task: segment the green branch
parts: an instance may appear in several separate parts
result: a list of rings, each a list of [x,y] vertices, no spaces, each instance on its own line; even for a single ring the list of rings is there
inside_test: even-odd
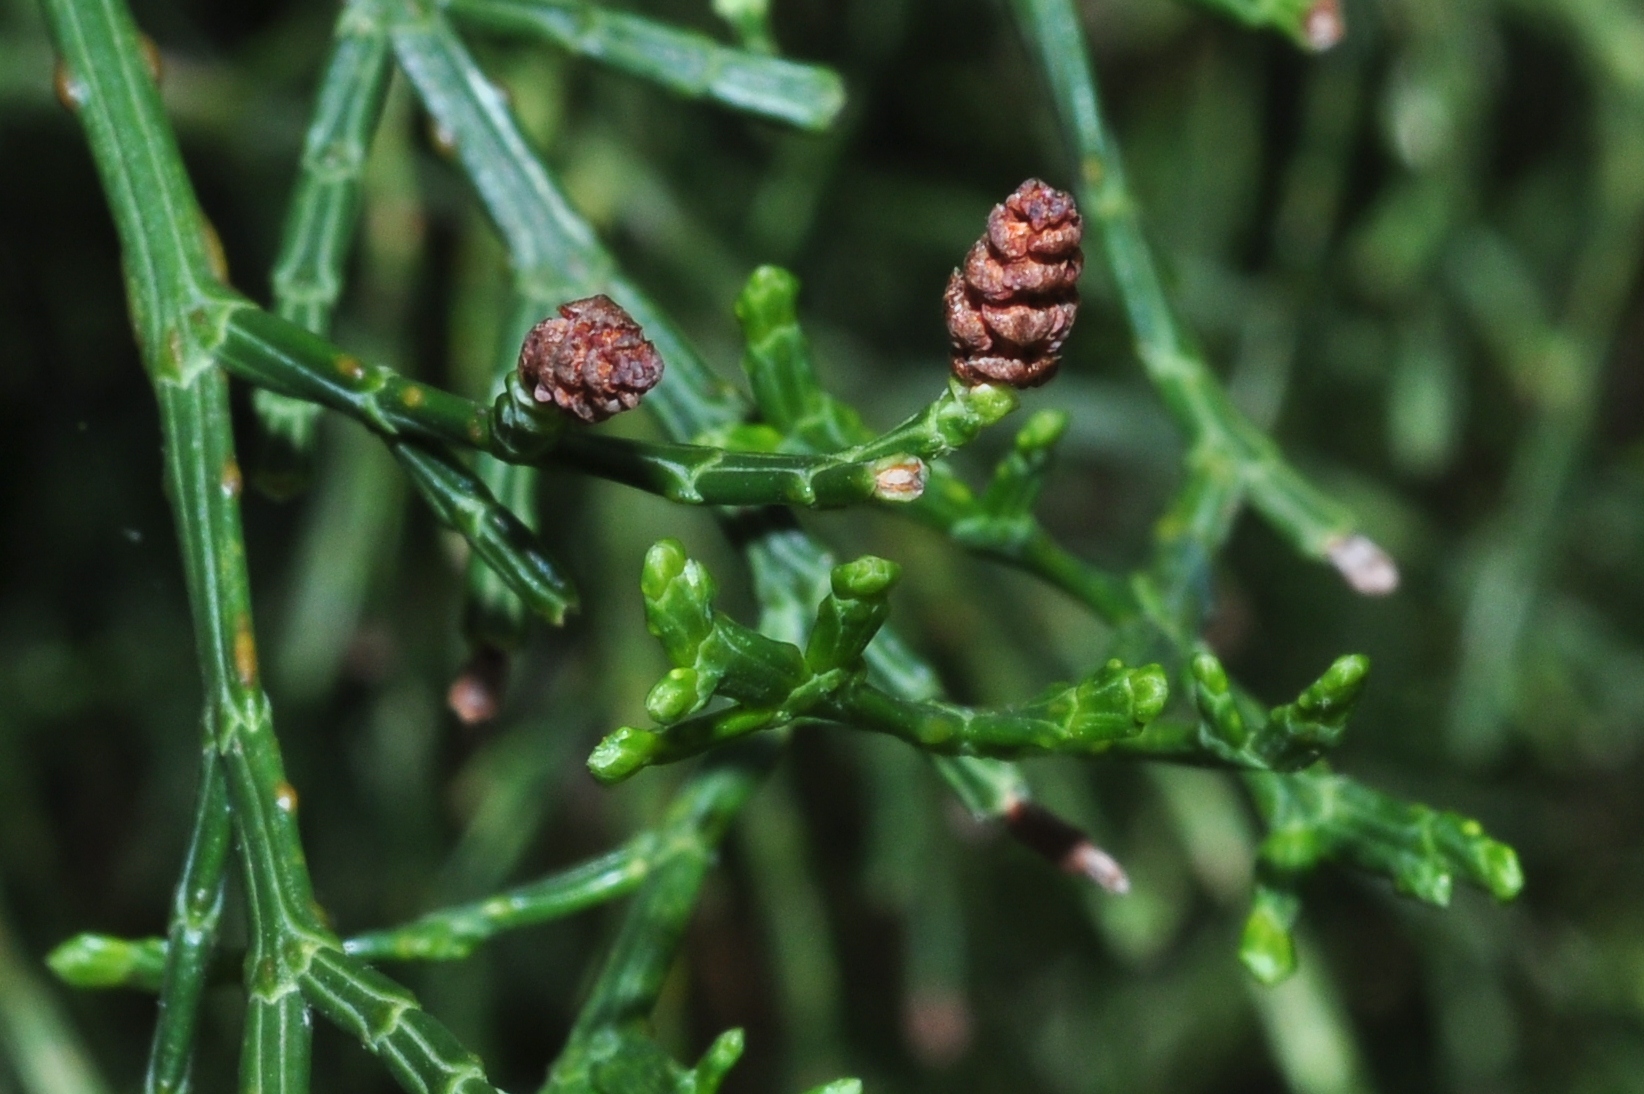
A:
[[[780,120],[808,130],[826,129],[846,102],[840,76],[828,69],[725,46],[705,36],[581,0],[446,0],[445,7],[461,21],[489,30],[543,38],[570,51],[656,83],[689,98],[705,98],[748,114]]]
[[[1457,876],[1503,901],[1513,899],[1523,887],[1523,875],[1514,849],[1488,837],[1477,821],[1452,813],[1397,800],[1320,767],[1297,775],[1249,774],[1245,780],[1269,828],[1258,857],[1258,882],[1240,946],[1241,961],[1258,980],[1270,984],[1286,978],[1295,967],[1295,949],[1291,931],[1300,906],[1293,890],[1298,879],[1322,861],[1335,861],[1388,877],[1400,893],[1440,907],[1448,906]]]
[[[1070,0],[1012,0],[1018,21],[1047,79],[1064,130],[1080,162],[1080,208],[1100,229],[1110,266],[1134,336],[1137,353],[1167,409],[1187,439],[1190,464],[1213,469],[1212,478],[1228,483],[1218,509],[1231,510],[1244,495],[1301,554],[1334,564],[1358,592],[1374,595],[1390,592],[1398,579],[1390,559],[1357,531],[1351,514],[1308,482],[1284,460],[1277,446],[1233,405],[1199,353],[1178,326],[1142,228],[1140,211],[1128,188],[1118,148],[1101,113],[1081,27]],[[1218,546],[1231,526],[1222,522],[1205,530],[1217,537],[1200,544],[1208,556]]]
[[[645,707],[662,728],[649,730],[626,727],[606,737],[589,760],[590,770],[604,782],[619,781],[645,766],[684,759],[753,732],[781,727],[800,719],[823,719],[891,734],[936,754],[1003,757],[1057,752],[1094,754],[1115,740],[1136,734],[1164,707],[1167,685],[1158,665],[1129,670],[1115,660],[1076,684],[1052,688],[1030,702],[997,710],[978,710],[927,699],[907,700],[869,683],[865,652],[888,614],[888,595],[899,573],[895,564],[869,556],[835,568],[803,648],[768,637],[713,610],[714,583],[701,564],[687,558],[679,542],[664,539],[648,552],[642,582],[648,625],[675,666],[648,694]],[[730,707],[700,714],[715,699],[730,700]]]
[[[392,66],[386,34],[364,2],[350,0],[340,15],[308,130],[272,276],[277,313],[314,333],[326,333],[343,284],[344,267],[361,207],[362,180],[372,136],[379,125]],[[318,406],[261,389],[252,399],[267,441],[255,472],[258,484],[278,496],[293,492],[307,477]]]
[[[366,365],[322,339],[251,305],[225,310],[220,341],[209,347],[233,373],[254,383],[322,403],[348,414],[388,438],[473,447],[508,462],[529,465],[560,465],[635,486],[684,504],[838,506],[873,500],[895,501],[917,496],[923,485],[921,453],[943,454],[1016,405],[1008,390],[985,388],[946,392],[927,412],[859,449],[817,456],[647,442],[599,435],[567,424],[557,411],[541,408],[513,382],[489,412],[478,403],[409,379],[384,366]]]
[[[905,512],[977,553],[1033,573],[1077,599],[1105,620],[1119,621],[1136,614],[1136,603],[1123,582],[1076,558],[1049,535],[1030,512],[1067,419],[1056,412],[1042,412],[1021,429],[1014,452],[997,469],[994,483],[981,498],[945,466],[933,463],[924,495]],[[762,419],[780,435],[784,449],[815,452],[843,451],[867,443],[872,435],[856,410],[828,393],[818,380],[809,345],[797,318],[798,280],[786,270],[766,265],[754,270],[738,299],[736,310],[747,343],[742,365]],[[930,450],[920,453],[932,461],[943,453]]]
[[[49,0],[46,14],[119,231],[139,346],[159,403],[168,490],[180,542],[206,701],[206,732],[221,768],[241,865],[252,931],[246,966],[247,1018],[241,1077],[260,1088],[299,1093],[308,1086],[308,1030],[305,996],[360,1034],[410,1089],[486,1087],[471,1063],[453,1059],[440,1043],[451,1038],[406,995],[347,958],[318,916],[296,826],[296,792],[287,782],[266,696],[261,690],[238,501],[242,481],[230,426],[227,380],[210,356],[236,303],[216,279],[207,235],[128,12],[112,0]],[[163,999],[161,1046],[173,1006],[193,1013],[204,965],[191,938],[168,955],[164,986],[192,983],[192,993]],[[211,809],[213,764],[206,764],[202,789],[201,830],[194,843],[215,845],[222,811]],[[163,1053],[157,1053],[150,1081],[182,1088],[187,1075],[160,1075]],[[373,1021],[367,999],[392,996],[391,1017]],[[221,877],[200,877],[212,902]]]

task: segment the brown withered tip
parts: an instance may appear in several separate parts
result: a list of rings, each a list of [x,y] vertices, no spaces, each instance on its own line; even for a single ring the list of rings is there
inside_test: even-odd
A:
[[[990,383],[1029,388],[1047,382],[1057,371],[1060,351],[1075,321],[1078,304],[1077,282],[1082,270],[1082,220],[1072,195],[1030,178],[990,212],[986,232],[970,249],[961,268],[954,270],[943,296],[952,352],[952,370],[967,385]]]
[[[1088,835],[1059,816],[1030,800],[1018,798],[1009,803],[1001,816],[1011,836],[1068,874],[1085,877],[1110,893],[1123,894],[1130,890],[1130,880],[1120,864],[1109,854],[1094,843]]]
[[[482,643],[475,648],[447,692],[447,706],[465,726],[478,726],[493,720],[500,712],[509,674],[509,659],[505,652],[490,644]]]
[[[658,383],[664,366],[653,344],[645,338],[641,327],[625,310],[603,294],[561,305],[558,316],[544,319],[531,329],[523,343],[518,366],[521,383],[539,404],[551,403],[584,422],[596,423],[637,405],[642,395]]]

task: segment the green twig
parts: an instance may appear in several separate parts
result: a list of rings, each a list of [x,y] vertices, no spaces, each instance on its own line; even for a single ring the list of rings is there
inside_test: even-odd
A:
[[[349,2],[340,16],[307,135],[272,277],[277,313],[317,334],[326,332],[342,288],[343,270],[361,204],[361,183],[372,136],[378,125],[392,68],[386,35],[363,2]],[[307,464],[319,407],[272,391],[259,390],[253,401],[266,435],[255,476],[258,484],[277,496],[290,493],[307,479]]]
[[[545,38],[568,50],[657,83],[687,97],[708,99],[752,115],[767,117],[812,130],[827,129],[845,103],[844,86],[838,75],[829,69],[724,46],[703,35],[581,0],[447,0],[446,8],[460,20],[489,30]]]
[[[1070,0],[1011,0],[1020,25],[1048,81],[1063,127],[1080,163],[1080,206],[1099,228],[1142,363],[1170,413],[1187,439],[1190,463],[1209,470],[1214,481],[1226,483],[1218,509],[1231,509],[1244,496],[1305,556],[1332,562],[1358,592],[1383,595],[1396,587],[1397,572],[1387,555],[1356,531],[1352,515],[1313,486],[1284,460],[1276,445],[1233,406],[1200,355],[1177,325],[1142,228],[1140,212],[1127,186],[1119,151],[1102,116],[1080,24]],[[1218,538],[1199,544],[1208,556],[1226,536],[1228,525],[1205,529]]]

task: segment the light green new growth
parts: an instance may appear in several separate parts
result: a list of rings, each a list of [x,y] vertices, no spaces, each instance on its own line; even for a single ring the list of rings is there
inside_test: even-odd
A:
[[[617,782],[647,765],[681,760],[750,733],[784,726],[804,718],[828,720],[892,734],[937,754],[1006,757],[1045,752],[1094,753],[1113,741],[1139,733],[1164,707],[1168,689],[1162,670],[1156,665],[1131,670],[1112,660],[1078,684],[1052,688],[1027,704],[995,711],[976,710],[931,700],[906,700],[870,684],[864,653],[888,615],[888,595],[900,572],[896,564],[870,556],[833,568],[830,593],[821,601],[804,647],[771,639],[713,610],[714,584],[702,565],[688,558],[678,541],[664,540],[647,553],[642,581],[648,626],[676,666],[649,692],[646,709],[663,728],[656,730],[623,727],[605,739],[589,759],[590,770],[603,782]],[[732,706],[693,718],[716,698],[732,700]]]

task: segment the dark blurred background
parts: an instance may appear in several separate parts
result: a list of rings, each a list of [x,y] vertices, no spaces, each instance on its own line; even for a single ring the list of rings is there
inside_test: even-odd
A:
[[[1239,403],[1398,557],[1406,581],[1393,598],[1364,601],[1246,517],[1220,566],[1211,639],[1232,671],[1266,701],[1285,701],[1343,651],[1371,655],[1372,684],[1336,764],[1378,788],[1476,816],[1521,853],[1528,885],[1511,907],[1466,890],[1443,912],[1402,901],[1383,883],[1328,869],[1304,886],[1302,973],[1274,991],[1250,985],[1235,957],[1257,827],[1237,783],[1212,773],[1059,760],[1028,765],[1041,798],[1093,831],[1130,869],[1136,890],[1122,900],[1087,890],[965,817],[920,759],[893,741],[806,730],[727,845],[656,1019],[662,1041],[689,1058],[727,1025],[746,1026],[750,1045],[727,1090],[787,1092],[838,1074],[861,1074],[871,1091],[1562,1092],[1644,1090],[1644,372],[1644,302],[1638,279],[1644,187],[1644,8],[1634,0],[1352,0],[1345,43],[1319,58],[1174,0],[1084,0],[1083,19],[1144,217],[1181,312]],[[72,932],[161,934],[186,830],[197,756],[199,691],[179,564],[161,485],[156,414],[127,326],[114,234],[78,127],[51,95],[52,56],[30,0],[4,0],[0,37],[0,1094],[96,1094],[139,1086],[154,1001],[134,994],[74,994],[51,980],[40,958]],[[604,850],[656,815],[678,773],[655,770],[614,792],[598,789],[581,764],[598,735],[636,718],[664,661],[644,631],[636,578],[646,545],[676,534],[721,577],[727,610],[748,619],[746,578],[706,517],[607,484],[549,475],[544,536],[578,577],[586,609],[564,631],[533,636],[496,724],[468,730],[444,710],[443,691],[462,658],[460,550],[407,495],[391,460],[355,427],[328,420],[311,490],[283,504],[248,493],[245,519],[270,686],[320,897],[342,932],[386,924]],[[882,427],[934,396],[945,380],[941,287],[995,203],[1026,176],[1074,182],[1046,95],[1002,4],[977,0],[773,0],[776,38],[788,54],[838,67],[852,98],[833,133],[806,137],[688,101],[548,48],[470,39],[582,212],[728,378],[740,353],[730,303],[755,264],[791,265],[826,383]],[[166,101],[238,288],[264,301],[311,94],[336,11],[329,3],[139,1],[135,14],[164,54]],[[402,83],[372,153],[365,223],[336,335],[349,348],[460,391],[481,391],[507,294],[503,251]],[[1068,600],[890,517],[851,511],[806,519],[844,554],[871,549],[905,565],[894,618],[965,702],[1009,702],[1090,667],[1108,636]],[[1026,402],[1069,409],[1074,424],[1041,512],[1080,554],[1116,568],[1139,565],[1177,474],[1180,444],[1145,383],[1093,239],[1082,316],[1059,379]],[[569,1027],[614,908],[504,937],[461,964],[403,972],[511,1090],[535,1085]],[[202,1091],[235,1082],[239,997],[226,985],[209,994],[196,1075]],[[387,1075],[340,1033],[319,1032],[316,1088],[389,1090]],[[726,38],[704,0],[648,0],[633,9]],[[976,476],[1008,433],[961,461]]]

